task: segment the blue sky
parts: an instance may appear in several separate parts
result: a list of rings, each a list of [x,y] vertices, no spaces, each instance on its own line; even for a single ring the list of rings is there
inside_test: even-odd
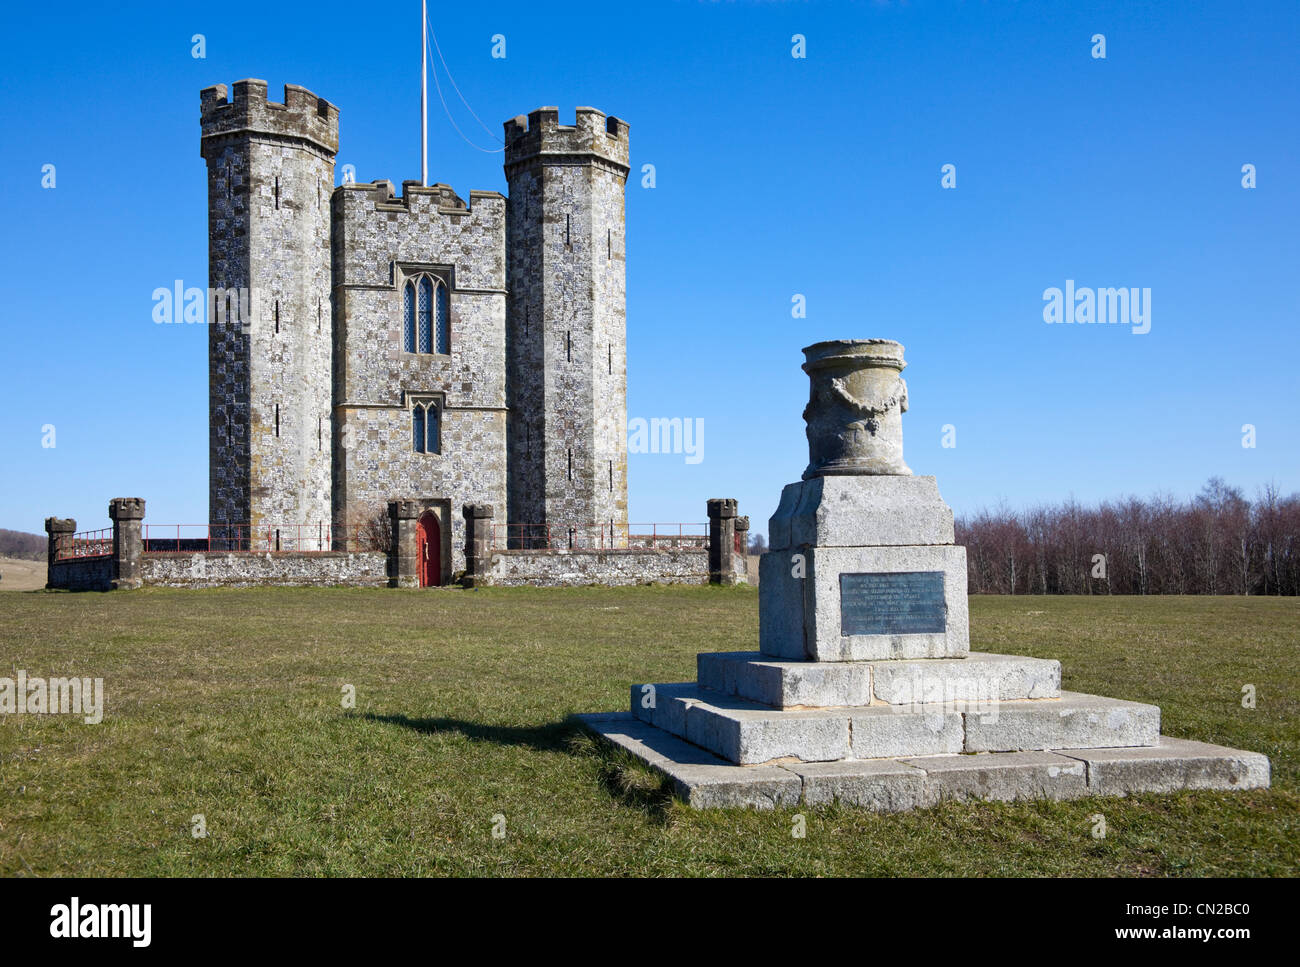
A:
[[[627,191],[629,416],[703,419],[704,460],[655,453],[630,457],[632,521],[702,521],[706,497],[733,495],[762,531],[780,492],[805,467],[803,346],[824,338],[892,337],[906,344],[911,407],[904,420],[906,458],[915,473],[934,474],[954,509],[1167,492],[1186,496],[1215,474],[1251,493],[1270,480],[1286,493],[1300,489],[1297,374],[1300,181],[1300,6],[1292,2],[934,3],[431,3],[435,31],[462,92],[495,134],[505,119],[543,105],[593,105],[630,122],[633,174]],[[341,106],[340,164],[355,164],[358,180],[418,178],[419,4],[284,3],[23,5],[7,11],[0,104],[0,336],[0,526],[39,532],[45,515],[75,516],[83,528],[104,526],[110,496],[144,496],[156,524],[207,519],[206,334],[202,327],[154,325],[151,292],[176,280],[207,285],[205,174],[198,143],[198,90],[246,77],[301,84]],[[1044,324],[1043,291],[1066,283],[1151,289],[1151,328]],[[452,129],[432,92],[430,179],[470,189],[506,190],[499,155],[473,149]],[[485,147],[496,144],[449,94],[459,127]],[[957,188],[940,187],[942,165],[956,165]],[[56,188],[42,189],[42,165],[56,164]],[[657,187],[641,188],[638,172],[654,163]],[[1242,188],[1242,165],[1256,165],[1257,188]],[[491,58],[493,34],[506,35],[506,58]],[[1093,34],[1106,35],[1106,59],[1092,58]],[[806,36],[806,59],[791,57],[793,34]],[[794,294],[806,296],[807,318],[791,318]],[[206,35],[206,58],[191,56],[193,34]],[[1245,423],[1256,426],[1256,447],[1241,446]],[[941,446],[944,424],[956,427],[956,447]],[[42,448],[43,425],[55,426],[56,447]]]

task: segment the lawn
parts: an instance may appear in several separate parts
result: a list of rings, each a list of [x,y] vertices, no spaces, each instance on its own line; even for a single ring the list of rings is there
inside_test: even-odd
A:
[[[970,601],[973,648],[1061,659],[1067,688],[1160,704],[1167,734],[1265,752],[1274,762],[1272,790],[1018,804],[950,804],[909,814],[881,816],[849,808],[805,809],[806,837],[792,837],[795,810],[695,812],[671,799],[652,773],[592,740],[565,719],[574,712],[625,709],[630,682],[693,679],[696,651],[753,649],[757,638],[757,592],[751,588],[655,587],[618,589],[497,589],[421,592],[353,589],[151,590],[105,594],[0,592],[0,674],[103,677],[107,698],[104,722],[91,726],[72,716],[0,716],[0,875],[867,875],[871,876],[1014,875],[1296,875],[1300,867],[1300,599],[979,597]],[[1257,709],[1241,707],[1244,684],[1256,686]],[[1108,835],[1094,840],[1095,814],[1104,814]],[[355,709],[343,708],[344,685],[355,687]],[[207,836],[192,835],[192,817],[202,814]]]

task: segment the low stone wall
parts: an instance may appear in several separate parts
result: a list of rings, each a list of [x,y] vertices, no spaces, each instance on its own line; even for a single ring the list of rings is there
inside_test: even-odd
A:
[[[419,580],[417,523],[429,500],[390,500],[391,545],[386,551],[268,552],[164,548],[169,543],[143,538],[144,499],[115,497],[108,506],[112,526],[111,553],[96,557],[59,560],[60,556],[89,548],[97,550],[109,544],[100,532],[77,535],[75,519],[47,518],[48,587],[75,590],[110,590],[153,586],[187,588],[267,586],[370,586],[415,587]],[[465,571],[458,578],[465,587],[529,585],[547,587],[582,585],[620,586],[653,583],[745,583],[748,518],[737,516],[734,498],[707,500],[709,522],[706,547],[682,545],[687,537],[656,539],[657,547],[593,548],[529,550],[492,549],[494,507],[467,503],[461,508],[466,521]]]
[[[490,553],[485,583],[495,586],[549,586],[598,585],[617,586],[653,583],[680,584],[703,584],[709,582],[708,551],[700,548],[634,549],[595,549],[497,550]]]
[[[141,577],[143,586],[193,588],[264,586],[388,586],[388,554],[378,551],[365,552],[302,552],[258,553],[236,552],[146,553],[141,555]]]
[[[111,590],[114,573],[114,560],[110,554],[96,557],[76,558],[51,562],[48,567],[47,587],[55,589],[76,590]]]

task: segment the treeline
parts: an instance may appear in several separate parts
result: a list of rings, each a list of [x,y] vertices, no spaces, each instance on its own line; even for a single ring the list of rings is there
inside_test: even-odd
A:
[[[1300,595],[1300,493],[1283,498],[1270,485],[1253,502],[1218,478],[1212,478],[1198,496],[1187,501],[1166,497],[1132,498],[1088,508],[1071,501],[1017,513],[1003,508],[956,520],[956,540],[967,547],[969,593],[999,594],[1197,594]]]
[[[48,540],[46,536],[4,529],[0,529],[0,557],[40,560],[47,555]]]

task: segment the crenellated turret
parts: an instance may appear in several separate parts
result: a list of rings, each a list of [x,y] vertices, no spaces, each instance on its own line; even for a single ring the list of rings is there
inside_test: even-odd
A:
[[[524,527],[610,527],[615,534],[627,534],[625,239],[624,191],[628,170],[628,124],[588,107],[578,107],[574,125],[561,125],[555,107],[544,107],[505,123],[505,170],[509,185],[507,216],[507,341],[510,407],[508,512],[512,535],[525,534]]]
[[[301,87],[286,84],[283,104],[268,101],[266,81],[240,80],[228,101],[225,84],[201,91],[201,153],[208,166],[209,241],[209,287],[229,293],[221,304],[242,306],[242,311],[214,313],[209,326],[210,404],[210,518],[213,523],[282,530],[282,549],[319,549],[331,519],[331,195],[338,138],[338,108]]]

